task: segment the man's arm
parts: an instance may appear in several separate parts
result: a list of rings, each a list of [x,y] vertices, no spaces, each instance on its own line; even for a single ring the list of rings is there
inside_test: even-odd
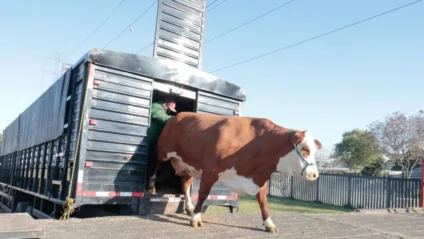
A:
[[[169,115],[167,115],[165,110],[163,108],[159,103],[153,103],[151,109],[152,110],[151,119],[161,123],[164,124],[170,119],[174,117],[175,116]]]

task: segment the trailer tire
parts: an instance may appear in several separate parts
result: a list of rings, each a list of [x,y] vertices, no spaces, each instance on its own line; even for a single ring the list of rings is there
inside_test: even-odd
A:
[[[29,203],[27,202],[18,202],[18,203],[15,210],[16,213],[23,213],[27,211],[27,208]]]

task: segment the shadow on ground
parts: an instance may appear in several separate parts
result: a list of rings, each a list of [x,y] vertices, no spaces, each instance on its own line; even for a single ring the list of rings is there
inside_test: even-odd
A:
[[[191,217],[186,214],[173,214],[159,215],[151,214],[153,215],[139,216],[139,218],[149,220],[163,222],[171,223],[174,224],[187,227],[191,227],[190,224],[190,218]],[[208,220],[202,219],[203,224],[204,222],[204,227],[208,225],[212,225],[223,226],[231,228],[234,228],[247,230],[256,231],[260,232],[265,230],[263,230],[258,228],[241,226],[214,222]]]

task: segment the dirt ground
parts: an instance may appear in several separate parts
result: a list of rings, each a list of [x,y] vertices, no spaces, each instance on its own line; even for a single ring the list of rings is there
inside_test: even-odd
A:
[[[71,219],[67,221],[37,220],[38,225],[45,230],[47,238],[63,239],[78,238],[91,238],[95,239],[110,238],[118,239],[131,238],[176,238],[181,237],[185,239],[192,238],[308,238],[370,238],[374,239],[385,238],[424,238],[424,213],[363,213],[320,214],[288,212],[271,212],[271,216],[280,231],[275,234],[265,232],[262,223],[260,213],[236,213],[232,214],[212,213],[207,213],[203,215],[204,226],[200,228],[190,228],[189,223],[189,216],[180,214],[166,215],[152,215],[140,217],[108,217],[88,219]]]

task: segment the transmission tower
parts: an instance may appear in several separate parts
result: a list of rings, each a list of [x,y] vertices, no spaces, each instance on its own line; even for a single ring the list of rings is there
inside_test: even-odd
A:
[[[49,52],[53,55],[44,57],[42,71],[41,88],[41,93],[42,93],[48,88],[60,77],[61,73],[61,61],[60,54],[56,52],[52,51]]]

